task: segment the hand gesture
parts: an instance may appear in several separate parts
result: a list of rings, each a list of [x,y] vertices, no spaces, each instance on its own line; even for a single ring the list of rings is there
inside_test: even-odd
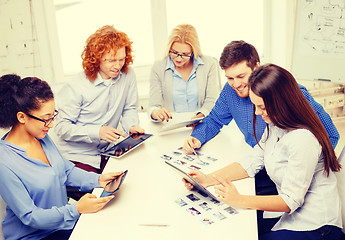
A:
[[[162,109],[157,109],[152,111],[151,116],[154,119],[159,121],[160,122],[167,121],[168,123],[169,119],[172,119],[172,116],[170,112],[165,108],[160,108]]]
[[[200,171],[196,170],[193,170],[188,173],[188,174],[192,177],[199,183],[203,186],[206,187],[211,186],[212,184],[213,179],[209,176],[205,174]],[[192,190],[193,189],[193,185],[184,179],[182,179],[182,180],[185,185],[185,186],[188,190]]]
[[[215,175],[214,177],[220,185],[215,186],[215,193],[218,194],[219,197],[217,199],[229,205],[236,207],[240,207],[241,200],[241,196],[237,190],[237,189],[233,183],[228,178],[224,179],[217,178]]]
[[[119,172],[113,173],[115,172],[112,172],[108,173],[104,173],[100,175],[99,179],[99,183],[102,188],[103,188],[110,182],[114,179],[118,177],[119,175],[123,174],[123,172]]]
[[[145,132],[146,131],[138,126],[133,126],[129,129],[130,135],[138,133],[139,134],[144,134]]]
[[[79,199],[79,200],[76,204],[78,212],[81,214],[84,213],[93,213],[97,212],[103,208],[114,196],[113,195],[105,197],[99,198],[98,199],[95,195],[88,193]]]
[[[187,127],[192,127],[193,130],[195,130],[193,129],[203,121],[201,119],[200,121],[186,126]],[[192,120],[195,119],[203,117],[204,117],[206,116],[202,113],[200,111],[197,115],[191,118]]]
[[[192,154],[193,153],[193,149],[197,149],[201,147],[201,143],[197,138],[190,136],[185,140],[183,147],[184,152],[188,154]]]
[[[110,143],[115,142],[119,139],[120,136],[124,137],[125,139],[126,135],[126,134],[121,131],[110,126],[102,126],[100,129],[99,133],[100,139],[101,139]]]

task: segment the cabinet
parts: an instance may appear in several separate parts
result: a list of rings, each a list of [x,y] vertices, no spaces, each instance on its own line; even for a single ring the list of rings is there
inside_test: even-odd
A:
[[[315,100],[321,104],[324,108],[326,112],[330,114],[334,123],[341,122],[345,122],[345,96],[344,91],[345,85],[324,81],[297,80],[298,82],[306,87],[311,95],[313,96]]]

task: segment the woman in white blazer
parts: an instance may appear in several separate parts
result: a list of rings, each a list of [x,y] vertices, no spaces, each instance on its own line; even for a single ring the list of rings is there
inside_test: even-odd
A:
[[[195,112],[195,118],[207,116],[213,107],[215,102],[218,97],[220,89],[220,80],[218,64],[216,59],[208,56],[201,55],[199,40],[197,33],[194,27],[188,24],[181,24],[174,28],[170,34],[165,58],[155,63],[152,68],[150,79],[150,99],[148,112],[152,120],[161,122],[167,121],[172,117],[170,112]]]

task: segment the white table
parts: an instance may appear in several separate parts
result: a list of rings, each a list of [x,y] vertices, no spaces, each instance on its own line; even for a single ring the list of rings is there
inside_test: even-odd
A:
[[[242,210],[228,221],[207,226],[196,220],[185,212],[180,210],[174,201],[179,196],[188,192],[181,181],[181,177],[169,168],[160,157],[164,152],[168,152],[182,146],[185,139],[191,132],[191,128],[182,128],[161,134],[157,131],[162,127],[162,123],[152,123],[145,114],[141,112],[140,117],[141,125],[147,133],[155,134],[143,144],[120,159],[110,158],[104,172],[124,170],[128,169],[128,174],[121,188],[114,199],[105,206],[100,212],[93,214],[82,214],[71,236],[70,240],[93,239],[119,239],[123,240],[144,239],[204,239],[219,238],[256,240],[257,235],[256,210]],[[200,152],[219,157],[218,165],[213,165],[210,171],[226,165],[246,154],[251,148],[245,143],[244,138],[233,121],[229,126],[224,127],[218,135],[202,147]],[[246,194],[255,194],[254,179],[244,179],[236,182],[239,192]],[[101,189],[95,189],[93,194],[100,195]],[[174,115],[175,120],[182,115]],[[146,225],[159,225],[157,226],[144,226]]]

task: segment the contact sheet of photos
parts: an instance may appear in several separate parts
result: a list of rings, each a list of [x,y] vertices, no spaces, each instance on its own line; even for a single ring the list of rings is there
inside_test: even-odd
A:
[[[207,196],[203,195],[203,193],[194,191],[189,191],[186,195],[179,198],[174,201],[182,210],[184,210],[192,216],[194,217],[202,223],[206,225],[211,225],[221,221],[225,221],[225,220],[230,218],[233,214],[238,214],[238,211],[232,207],[228,205],[211,198]]]
[[[199,191],[188,191],[185,195],[181,196],[175,200],[176,205],[178,206],[188,214],[198,220],[202,223],[206,225],[211,225],[221,221],[228,219],[233,215],[238,213],[238,211],[232,207],[216,200]],[[161,158],[172,163],[180,168],[187,173],[190,170],[202,170],[216,162],[218,159],[198,152],[197,155],[199,156],[192,155],[188,155],[184,153],[182,147],[181,147],[176,150],[171,152],[168,154],[163,154]]]
[[[187,172],[190,170],[200,170],[211,165],[213,163],[217,161],[218,159],[204,154],[199,152],[197,152],[197,156],[195,155],[189,155],[183,152],[182,146],[178,148],[178,149],[168,154],[162,154],[161,158],[170,162]]]

